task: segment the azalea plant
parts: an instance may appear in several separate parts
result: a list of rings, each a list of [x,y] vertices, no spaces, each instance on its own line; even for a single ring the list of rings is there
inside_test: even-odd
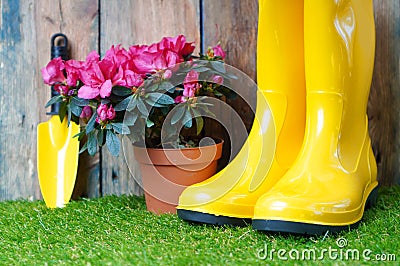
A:
[[[113,155],[118,155],[120,150],[120,141],[116,134],[124,134],[129,136],[133,143],[140,143],[149,147],[161,147],[161,130],[166,118],[171,110],[175,108],[174,114],[169,121],[170,125],[186,128],[195,127],[195,135],[199,135],[202,131],[204,123],[200,113],[209,112],[210,103],[202,102],[201,96],[216,97],[226,96],[231,98],[235,94],[222,84],[228,79],[235,77],[227,72],[222,61],[225,57],[225,53],[219,45],[207,48],[206,53],[198,56],[192,55],[195,48],[194,43],[186,41],[185,36],[181,35],[175,37],[165,37],[159,42],[149,45],[135,45],[125,49],[121,45],[113,46],[107,50],[102,60],[97,52],[93,51],[87,57],[85,61],[69,60],[65,61],[60,58],[54,58],[41,70],[44,83],[51,86],[58,94],[47,103],[46,107],[56,103],[60,103],[59,115],[61,120],[68,119],[68,123],[83,121],[81,131],[76,137],[82,138],[87,135],[87,141],[81,151],[87,150],[93,156],[104,143]],[[179,148],[198,145],[196,139],[180,134],[177,142],[172,142],[168,144],[175,148]]]

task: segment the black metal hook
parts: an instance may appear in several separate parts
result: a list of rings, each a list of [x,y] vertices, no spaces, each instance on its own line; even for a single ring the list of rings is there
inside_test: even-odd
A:
[[[56,33],[58,34],[54,34],[51,38],[51,59],[58,58],[56,57],[61,57],[62,60],[67,60],[69,59],[68,52],[68,41],[67,36],[61,33]],[[52,105],[51,106],[51,111],[46,114],[50,115],[56,115],[59,113],[60,107],[60,103],[56,103]],[[51,96],[53,97],[58,95],[60,94],[56,91],[55,91],[53,86],[52,85],[51,92]],[[62,40],[63,44],[59,45]],[[55,44],[56,38],[57,40],[57,44]]]
[[[58,34],[54,34],[51,38],[51,59],[58,57],[60,57],[64,60],[68,60],[68,41],[67,36],[61,33],[56,33]],[[63,41],[63,45],[58,45],[60,42],[61,39]],[[58,40],[57,44],[55,44],[56,39]]]

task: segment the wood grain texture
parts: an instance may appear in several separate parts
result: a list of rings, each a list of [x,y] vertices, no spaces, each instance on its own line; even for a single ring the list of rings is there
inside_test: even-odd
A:
[[[136,0],[121,0],[111,1],[101,0],[101,49],[102,55],[112,44],[121,44],[127,48],[132,45],[137,44],[150,44],[158,41],[165,36],[175,36],[181,34],[187,35],[188,41],[193,41],[198,45],[200,41],[199,28],[199,4],[198,0],[150,0],[146,1]],[[102,186],[103,194],[142,194],[141,188],[138,184],[141,180],[139,168],[134,159],[132,146],[125,138],[123,150],[118,158],[115,158],[109,154],[108,150],[104,147],[102,151]]]
[[[215,0],[203,0],[203,31],[204,49],[206,50],[208,46],[213,46],[218,43],[226,52],[226,57],[225,62],[230,65],[237,68],[247,74],[251,79],[256,80],[256,57],[257,35],[258,13],[258,1],[254,0],[243,0],[239,1],[225,0],[213,1]],[[221,121],[229,121],[235,111],[241,117],[244,124],[249,132],[254,119],[254,115],[250,106],[255,107],[256,98],[255,91],[251,92],[248,88],[237,88],[244,99],[239,98],[226,102],[234,108],[230,112],[222,111],[216,115]],[[221,126],[212,123],[207,125],[208,130],[207,134],[220,137],[226,140],[230,138]],[[226,164],[229,158],[231,146],[228,141],[224,146],[223,156],[220,160],[220,165]],[[236,136],[240,139],[240,133],[234,131],[229,133]],[[240,146],[240,143],[235,144]]]
[[[59,32],[63,33],[67,36],[69,43],[69,55],[71,59],[84,60],[89,52],[93,50],[98,50],[98,0],[83,0],[63,1],[45,0],[43,1],[35,1],[36,18],[35,20],[37,41],[36,39],[37,55],[36,75],[37,81],[38,103],[37,113],[38,111],[39,122],[47,121],[49,117],[46,115],[46,111],[44,107],[50,96],[50,90],[48,86],[43,84],[39,70],[46,65],[50,58],[50,39],[52,35]],[[73,194],[73,198],[84,196],[94,197],[99,196],[99,175],[100,171],[99,158],[99,154],[92,158],[83,153],[79,159],[78,176]]]
[[[368,108],[368,112],[370,124],[370,129],[373,148],[378,164],[378,176],[379,180],[382,185],[395,184],[400,184],[400,82],[400,2],[397,0],[374,0],[376,32],[376,52],[374,73]]]
[[[0,70],[1,74],[0,85],[0,125],[1,129],[0,140],[0,200],[24,198],[40,198],[40,193],[36,171],[36,127],[38,119],[37,109],[38,105],[37,90],[35,86],[36,74],[36,32],[34,26],[34,1],[23,1],[1,0],[0,5],[1,14],[0,35]]]

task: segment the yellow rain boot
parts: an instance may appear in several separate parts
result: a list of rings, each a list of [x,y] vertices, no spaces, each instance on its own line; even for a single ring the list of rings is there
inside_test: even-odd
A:
[[[259,197],[271,188],[287,170],[294,161],[300,149],[304,137],[305,119],[305,88],[303,46],[303,0],[261,0],[259,4],[259,20],[257,56],[258,78],[257,105],[254,123],[248,138],[240,152],[231,163],[213,177],[201,183],[186,188],[180,197],[179,204],[177,212],[180,218],[188,221],[222,225],[223,224],[244,225],[251,222],[254,212],[254,206]],[[272,112],[275,129],[270,117]]]
[[[307,234],[321,234],[340,231],[346,229],[360,221],[363,215],[364,209],[376,201],[377,191],[377,170],[368,132],[368,120],[366,114],[367,104],[374,63],[375,37],[372,0],[323,1],[304,0],[304,16],[306,83],[306,124],[305,139],[300,153],[294,164],[275,186],[259,199],[254,209],[253,228],[264,231],[274,231]]]

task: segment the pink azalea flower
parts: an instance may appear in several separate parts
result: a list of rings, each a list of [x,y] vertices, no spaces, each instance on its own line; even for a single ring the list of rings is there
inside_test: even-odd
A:
[[[121,44],[120,44],[116,46],[113,45],[109,50],[107,50],[104,58],[106,58],[113,61],[117,66],[118,67],[123,66],[121,67],[125,68],[130,58],[129,54],[125,49],[121,47]]]
[[[184,83],[190,83],[195,82],[197,83],[198,81],[199,73],[194,70],[190,70],[192,71],[188,72],[184,80]]]
[[[191,43],[187,43],[184,35],[178,35],[180,36],[172,37],[164,37],[160,42],[160,49],[166,49],[174,52],[179,55],[179,56],[184,58],[191,54],[194,51],[195,47],[193,42]]]
[[[98,117],[100,121],[105,121],[107,120],[107,116],[108,106],[105,104],[100,104],[100,105],[97,109],[97,111]]]
[[[192,53],[194,49],[193,43],[186,43],[186,40],[183,34],[174,38],[168,37],[163,38],[159,43],[154,43],[149,46],[143,45],[141,46],[137,45],[129,47],[129,54],[131,59],[128,68],[141,75],[152,74],[160,70],[163,70],[174,66],[179,63],[183,62],[185,57],[186,57]]]
[[[93,51],[89,53],[86,58],[86,63],[89,64],[87,63],[98,62],[100,60],[100,56],[99,55],[96,51]]]
[[[100,123],[101,122],[106,122],[106,121],[114,119],[116,117],[116,113],[113,107],[106,104],[100,104],[100,105],[97,109],[98,118],[97,116],[96,121],[96,122]]]
[[[184,84],[183,96],[188,97],[190,98],[195,96],[195,93],[201,86],[198,82],[199,73],[194,70],[190,70],[192,71],[188,72],[184,80]]]
[[[60,57],[59,57],[52,59],[47,65],[47,66],[41,69],[42,76],[45,84],[49,85],[53,85],[56,83],[61,83],[65,82],[66,78],[63,71],[65,67],[64,62]]]
[[[139,51],[139,47],[138,49],[134,48],[136,49],[131,49],[135,52],[131,52],[131,60],[129,68],[135,72],[144,76],[149,73],[151,74],[155,72],[155,68],[153,63],[154,59],[154,58],[159,55],[156,53],[152,53],[145,50],[140,54],[133,53]]]
[[[220,45],[217,45],[213,47],[212,48],[214,55],[214,56],[218,56],[222,58],[223,59],[225,59],[226,55],[224,51],[223,50]]]
[[[174,99],[175,104],[176,103],[181,103],[186,102],[186,97],[180,95],[178,96]]]
[[[69,60],[65,62],[65,69],[67,73],[67,79],[66,81],[68,86],[76,86],[77,84],[77,82],[80,78],[81,69],[83,69],[85,64],[83,61]]]
[[[183,62],[183,58],[182,58],[176,53],[172,51],[165,50],[157,55],[153,60],[153,66],[155,71],[162,70],[172,67],[181,62]]]
[[[124,79],[124,74],[122,68],[118,68],[116,64],[111,60],[106,58],[100,61],[92,61],[88,63],[85,67],[85,71],[81,71],[81,78],[84,85],[79,89],[78,93],[78,97],[85,99],[93,99],[99,96],[102,98],[110,97],[111,93],[112,87],[118,85],[123,86],[127,85]]]
[[[194,97],[195,95],[195,93],[198,88],[196,85],[190,84],[186,84],[184,85],[183,96],[190,98]]]
[[[214,75],[211,80],[213,80],[211,81],[217,84],[222,85],[224,81],[223,77],[222,77],[218,75]]]
[[[149,46],[147,45],[134,45],[129,47],[128,52],[129,56],[136,56],[141,54],[145,52],[148,52],[149,48]]]
[[[82,112],[80,116],[82,118],[89,118],[91,117],[93,112],[92,113],[92,108],[89,106],[84,106],[82,110]]]
[[[173,73],[172,72],[170,69],[167,69],[163,74],[163,78],[166,79],[167,79],[171,78]]]
[[[126,86],[131,87],[138,87],[142,85],[144,81],[144,80],[141,75],[138,74],[130,70],[125,70],[124,72],[124,76],[126,84]]]
[[[111,106],[110,106],[107,111],[107,119],[110,120],[114,119],[116,115],[116,113],[113,107]]]
[[[53,85],[54,86],[54,90],[62,95],[68,95],[69,90],[69,86],[66,86],[58,83]]]

